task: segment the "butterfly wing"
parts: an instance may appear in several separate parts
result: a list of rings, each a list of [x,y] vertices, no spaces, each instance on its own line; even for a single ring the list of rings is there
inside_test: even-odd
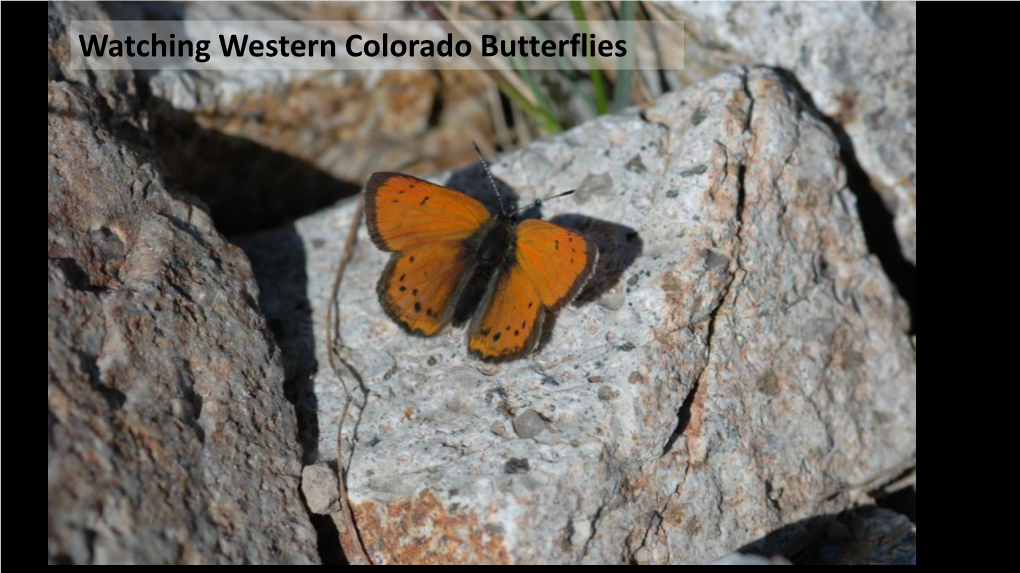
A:
[[[580,233],[540,220],[527,220],[517,226],[515,261],[499,278],[487,304],[473,322],[469,339],[469,352],[488,362],[502,362],[517,359],[531,352],[539,342],[546,312],[558,310],[575,298],[594,271],[598,256],[598,250],[592,241]]]
[[[462,193],[407,175],[396,173],[376,173],[371,176],[366,187],[365,196],[366,219],[371,237],[380,250],[398,252],[437,244],[462,241],[468,238],[490,218],[488,210],[478,201]]]
[[[384,311],[403,328],[414,335],[433,336],[450,320],[455,292],[465,270],[464,244],[491,216],[480,202],[459,192],[407,175],[392,173],[376,173],[369,179],[365,194],[366,219],[371,237],[381,250],[394,252],[377,285],[377,292]]]
[[[450,321],[452,310],[453,295],[464,269],[461,243],[445,242],[393,254],[378,283],[377,290],[382,308],[390,317],[409,333],[422,336],[433,336]]]

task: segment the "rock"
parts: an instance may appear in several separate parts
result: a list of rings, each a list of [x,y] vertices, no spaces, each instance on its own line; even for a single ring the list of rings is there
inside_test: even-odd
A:
[[[106,18],[94,4],[49,3],[48,162],[48,562],[84,564],[253,563],[318,563],[316,539],[298,490],[301,465],[294,410],[284,397],[281,360],[257,303],[258,289],[244,253],[217,234],[207,212],[172,194],[154,159],[134,77],[130,73],[84,72],[67,68],[67,21]]]
[[[916,527],[907,517],[885,509],[871,507],[854,511],[839,517],[838,523],[842,526],[842,536],[828,536],[811,549],[799,564],[814,565],[916,565]]]
[[[793,72],[808,91],[818,107],[844,129],[852,140],[858,161],[895,216],[895,225],[905,256],[916,265],[916,5],[912,3],[849,3],[833,4],[786,2],[677,2],[661,8],[671,17],[684,21],[687,31],[685,77],[696,80],[709,77],[738,59],[751,63],[779,66]]]
[[[857,499],[851,490],[916,457],[916,360],[907,331],[906,307],[867,248],[833,132],[804,109],[795,91],[768,69],[737,69],[663,98],[644,112],[605,117],[492,161],[493,174],[524,200],[571,188],[599,174],[598,193],[543,205],[543,217],[584,231],[601,247],[596,275],[575,304],[561,311],[549,342],[534,356],[496,367],[468,358],[464,331],[449,330],[429,340],[407,336],[381,312],[374,288],[389,256],[373,246],[363,225],[340,291],[341,346],[355,402],[343,434],[351,443],[348,483],[359,530],[375,562],[676,563],[714,561],[785,526],[804,531],[807,517],[839,513]],[[267,315],[282,335],[280,345],[309,380],[297,405],[318,460],[332,460],[344,391],[326,364],[325,315],[334,273],[356,206],[348,200],[276,232],[251,237],[242,245],[253,261]],[[478,167],[432,178],[493,203],[484,175]],[[547,427],[535,438],[531,423],[521,436],[520,416]],[[528,472],[507,472],[508,462],[528,459]],[[624,298],[622,305],[594,304],[609,293]]]
[[[787,560],[780,558],[770,558],[752,555],[746,555],[737,553],[733,553],[714,562],[710,565],[725,566],[744,566],[775,565],[791,565]]]
[[[162,70],[151,79],[157,149],[169,171],[182,185],[210,206],[218,229],[229,234],[272,228],[358,192],[360,184],[370,173],[394,168],[428,174],[475,158],[470,140],[490,141],[493,131],[491,100],[500,98],[489,77],[473,71],[289,70],[238,71],[224,70]],[[321,4],[304,6],[284,3],[194,3],[181,6],[191,33],[204,38],[219,32],[209,20],[246,20],[253,26],[278,26],[287,18],[319,20],[338,19],[376,21],[423,18],[423,26],[435,25],[412,3]],[[143,7],[148,10],[164,10],[164,6]],[[133,5],[120,10],[138,10]]]
[[[310,512],[319,515],[329,515],[340,511],[340,507],[337,478],[335,470],[327,464],[321,463],[304,467],[302,474],[302,490]]]
[[[514,428],[518,437],[525,439],[537,437],[547,429],[547,425],[546,421],[542,419],[538,413],[533,410],[529,410],[513,419]]]

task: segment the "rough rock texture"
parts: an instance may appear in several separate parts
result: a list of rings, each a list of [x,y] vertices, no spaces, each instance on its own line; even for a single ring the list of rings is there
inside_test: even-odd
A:
[[[473,159],[472,139],[487,141],[493,137],[492,110],[502,111],[495,86],[486,75],[474,72],[398,71],[190,71],[168,70],[156,73],[151,80],[157,149],[173,176],[211,207],[218,229],[229,234],[273,227],[356,193],[360,187],[343,182],[363,182],[371,172],[396,168],[429,174]],[[180,7],[197,35],[217,32],[201,31],[203,19],[257,20],[320,19],[383,20],[425,16],[410,3],[383,2],[354,4],[234,3],[193,3]],[[166,5],[118,6],[119,10],[156,11],[158,17]]]
[[[825,538],[809,550],[798,563],[812,565],[916,565],[916,527],[907,517],[885,509],[870,507],[850,512],[830,524]]]
[[[852,140],[859,162],[895,216],[896,230],[906,257],[916,265],[916,5],[912,2],[888,3],[860,2],[838,3],[786,2],[678,2],[662,8],[671,16],[684,21],[687,32],[687,76],[695,80],[707,77],[732,64],[735,57],[743,61],[783,67],[793,72],[812,96],[819,109],[843,127]]]
[[[712,563],[712,565],[740,566],[779,565],[790,565],[789,562],[781,558],[769,558],[757,556],[734,553]]]
[[[340,510],[339,499],[339,488],[336,470],[327,464],[306,465],[302,473],[302,490],[310,511],[318,515],[328,515],[336,513]]]
[[[812,516],[837,514],[852,503],[858,490],[916,459],[916,358],[908,335],[907,309],[867,249],[834,134],[809,113],[781,77],[766,69],[738,69],[663,98],[646,112],[605,117],[493,161],[493,172],[524,200],[577,186],[574,198],[546,204],[542,216],[588,233],[602,251],[595,277],[578,302],[561,313],[548,344],[537,355],[497,367],[468,359],[464,332],[447,331],[430,340],[407,336],[381,312],[374,287],[387,259],[361,229],[340,297],[343,356],[350,366],[355,405],[343,432],[351,446],[348,481],[359,528],[375,562],[514,562],[661,563],[710,562],[757,543],[773,530],[803,531]],[[301,374],[297,403],[310,459],[332,460],[343,392],[327,365],[324,340],[326,301],[355,206],[350,200],[280,231],[250,238],[244,245],[259,277],[263,304],[292,370]],[[476,167],[436,180],[493,202],[483,173]],[[769,554],[783,556],[781,539]]]
[[[258,290],[244,252],[221,238],[205,212],[171,195],[151,156],[132,75],[66,70],[66,23],[71,19],[100,19],[104,15],[92,4],[49,4],[48,161],[48,563],[317,563],[316,539],[298,490],[301,468],[294,409],[283,397],[283,366],[257,305]]]

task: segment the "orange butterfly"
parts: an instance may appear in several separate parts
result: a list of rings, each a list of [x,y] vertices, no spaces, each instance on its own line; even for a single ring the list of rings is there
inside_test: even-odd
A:
[[[502,212],[493,217],[481,202],[462,193],[407,175],[396,173],[374,173],[368,181],[364,198],[367,223],[372,240],[382,251],[394,252],[378,283],[377,290],[382,307],[391,318],[412,335],[433,336],[449,323],[459,327],[471,320],[468,344],[471,354],[489,363],[516,360],[532,352],[538,345],[547,313],[555,312],[574,299],[594,271],[599,252],[592,241],[580,233],[540,220],[518,220],[518,214],[528,208],[505,210],[496,188]]]

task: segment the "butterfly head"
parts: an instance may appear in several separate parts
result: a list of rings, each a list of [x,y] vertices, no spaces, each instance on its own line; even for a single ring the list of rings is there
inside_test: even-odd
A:
[[[539,199],[528,205],[522,208],[515,205],[508,209],[503,200],[500,192],[477,143],[472,142],[477,155],[492,185],[500,206],[500,212],[497,216],[498,219],[515,225],[519,220],[519,215],[533,208],[541,207],[544,202],[573,194],[577,190],[572,190],[568,191],[542,199]]]
[[[516,222],[519,214],[523,213],[533,208],[539,208],[546,202],[555,199],[571,195],[577,191],[575,190],[570,190],[565,192],[542,199],[538,199],[522,208],[515,207],[509,212],[508,216],[512,218],[514,222]]]

